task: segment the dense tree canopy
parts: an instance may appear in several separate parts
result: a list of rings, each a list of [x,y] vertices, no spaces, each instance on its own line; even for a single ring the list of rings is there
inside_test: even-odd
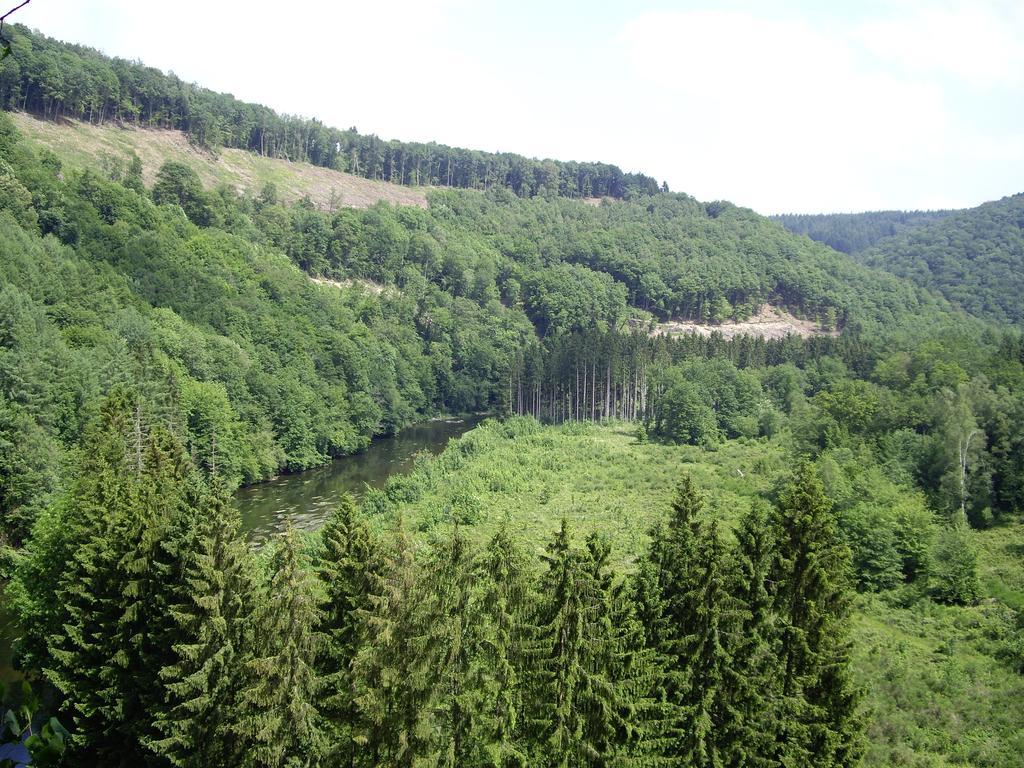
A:
[[[490,153],[430,143],[401,142],[329,127],[318,120],[279,114],[264,106],[240,101],[230,94],[216,93],[137,62],[107,57],[92,48],[58,42],[17,24],[9,29],[13,54],[0,63],[0,107],[30,111],[47,118],[74,118],[97,123],[113,121],[181,130],[202,147],[237,147],[267,156],[306,162],[396,184],[484,189],[503,186],[519,196],[624,197],[655,194],[663,189],[655,179],[638,173],[625,173],[614,165],[596,162],[568,162],[533,159],[510,153]]]
[[[952,303],[979,317],[1020,326],[1024,321],[1024,194],[1018,194],[968,210],[956,212],[939,220],[909,230],[889,239],[882,240],[860,254],[858,258],[868,265],[889,271],[943,295]]]
[[[909,230],[938,221],[957,212],[950,210],[933,211],[879,211],[850,214],[782,214],[771,217],[791,232],[804,235],[844,253],[853,254],[863,251],[880,241]]]

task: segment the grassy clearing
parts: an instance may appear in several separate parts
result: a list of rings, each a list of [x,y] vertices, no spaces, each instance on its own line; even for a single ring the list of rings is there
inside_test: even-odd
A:
[[[61,124],[37,119],[24,113],[9,113],[24,138],[31,145],[50,149],[70,168],[88,168],[103,173],[112,161],[122,163],[135,152],[142,160],[144,184],[151,186],[161,165],[167,161],[183,162],[194,168],[207,188],[226,184],[242,192],[258,193],[265,183],[273,181],[283,202],[293,202],[307,196],[319,208],[342,207],[366,208],[381,200],[394,204],[426,207],[426,198],[423,190],[375,181],[308,164],[268,158],[239,149],[221,149],[214,153],[192,146],[180,131],[121,127],[111,124],[99,126],[75,121],[65,121]]]
[[[687,471],[708,494],[709,505],[721,519],[735,520],[756,494],[766,492],[783,467],[783,453],[777,445],[759,441],[732,441],[713,453],[691,446],[669,446],[651,443],[638,444],[631,425],[568,424],[555,428],[528,428],[512,437],[504,425],[490,424],[466,434],[437,459],[422,461],[411,475],[395,477],[389,485],[389,495],[398,500],[408,525],[419,532],[446,531],[452,519],[468,525],[473,538],[486,538],[508,515],[524,543],[541,552],[564,516],[581,536],[597,529],[610,537],[613,547],[617,565],[627,567],[647,544],[647,533],[653,523],[664,516],[681,477]]]
[[[452,519],[464,524],[470,538],[484,540],[507,515],[529,549],[539,553],[565,516],[578,537],[597,529],[611,537],[616,563],[627,571],[645,545],[651,524],[665,515],[676,484],[685,471],[707,492],[710,510],[721,519],[731,523],[756,495],[768,493],[790,468],[783,446],[764,440],[730,441],[711,453],[694,447],[638,444],[629,425],[566,425],[551,428],[514,420],[505,424],[488,423],[453,442],[439,458],[419,460],[412,474],[393,478],[386,492],[367,496],[368,508],[402,513],[409,527],[425,538],[447,535]],[[979,552],[984,600],[976,607],[939,606],[907,590],[859,597],[853,630],[856,670],[866,693],[870,746],[865,766],[1024,766],[1024,679],[1004,657],[1012,608],[1024,609],[1024,524],[972,533]],[[390,515],[377,518],[382,526]]]

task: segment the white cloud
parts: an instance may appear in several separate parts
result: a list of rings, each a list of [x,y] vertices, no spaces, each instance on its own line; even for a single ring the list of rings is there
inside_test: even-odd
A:
[[[1024,47],[1021,42],[1024,31],[1024,4],[1017,2],[991,3],[934,3],[904,7],[885,17],[864,22],[855,29],[854,36],[869,51],[887,63],[896,63],[908,73],[927,76],[945,76],[969,81],[974,86],[1017,84],[1024,82]]]
[[[881,56],[895,56],[894,49],[864,44],[866,25],[850,30],[791,18],[770,18],[751,13],[698,11],[646,13],[628,23],[621,35],[636,98],[655,101],[664,142],[676,136],[673,155],[666,161],[663,147],[642,160],[642,166],[662,168],[674,185],[703,197],[729,197],[763,211],[798,210],[846,210],[870,208],[972,204],[968,185],[953,190],[946,174],[952,167],[966,174],[990,170],[969,164],[968,159],[981,160],[986,139],[966,132],[956,101],[957,93],[941,81],[878,63]],[[957,71],[969,78],[992,70],[1009,56],[999,39],[988,62]],[[1006,151],[1003,160],[1019,167],[1024,143],[1017,136],[1001,139]],[[973,47],[981,35],[976,25],[965,27]],[[949,68],[957,65],[953,56],[947,64],[934,47],[929,54]],[[873,41],[896,39],[896,26]],[[920,65],[930,72],[936,65],[920,60]]]

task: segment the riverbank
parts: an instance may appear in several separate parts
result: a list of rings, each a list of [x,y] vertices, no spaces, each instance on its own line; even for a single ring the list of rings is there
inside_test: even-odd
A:
[[[319,527],[344,493],[360,496],[368,488],[382,488],[390,476],[410,471],[418,453],[437,454],[444,450],[450,440],[472,429],[487,417],[483,413],[458,417],[439,417],[412,425],[393,436],[377,439],[359,453],[337,458],[325,465],[296,473],[280,475],[273,479],[238,489],[233,498],[242,518],[243,529],[252,543],[259,544],[284,527],[287,521],[301,530],[314,530]]]

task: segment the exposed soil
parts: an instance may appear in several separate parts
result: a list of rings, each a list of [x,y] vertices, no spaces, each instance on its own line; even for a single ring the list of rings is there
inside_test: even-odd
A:
[[[315,277],[311,276],[310,279],[315,283],[326,286],[331,286],[341,289],[347,289],[357,286],[368,293],[379,296],[386,291],[390,293],[398,289],[365,279],[351,279],[337,280],[321,277]]]
[[[658,324],[650,335],[666,335],[697,334],[708,336],[715,332],[721,333],[727,339],[742,335],[759,336],[766,339],[781,339],[789,335],[795,335],[805,338],[817,336],[837,336],[839,332],[823,330],[818,323],[797,318],[785,309],[765,304],[757,314],[742,322],[729,321],[719,324],[705,324],[692,321],[676,320]]]
[[[121,126],[111,123],[98,126],[67,119],[59,123],[44,121],[23,113],[9,113],[28,142],[51,149],[67,166],[91,168],[102,173],[111,162],[124,162],[134,150],[143,163],[143,183],[151,187],[162,164],[169,160],[183,162],[195,169],[207,188],[226,183],[241,192],[257,194],[266,182],[273,182],[282,201],[290,203],[307,196],[319,209],[330,210],[340,207],[366,208],[380,201],[401,205],[427,207],[425,190],[370,180],[349,174],[308,164],[260,156],[244,150],[223,148],[213,152],[195,146],[179,131]]]

